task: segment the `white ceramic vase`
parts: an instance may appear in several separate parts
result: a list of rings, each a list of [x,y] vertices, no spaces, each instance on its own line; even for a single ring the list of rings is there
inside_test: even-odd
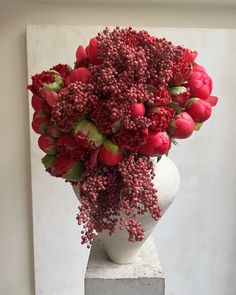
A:
[[[144,239],[140,242],[128,242],[128,234],[126,230],[121,230],[117,229],[115,233],[111,237],[106,230],[99,234],[99,238],[102,242],[105,249],[110,259],[114,262],[118,264],[128,264],[133,262],[137,256],[139,250],[148,237],[152,232],[158,221],[155,221],[148,213],[143,215],[138,215],[137,218],[141,223],[142,227],[145,232]],[[154,169],[155,173],[154,184],[158,191],[158,200],[161,210],[162,217],[164,213],[173,201],[179,188],[180,182],[180,176],[177,168],[171,159],[163,155],[161,159],[157,164],[156,158],[153,158]],[[78,185],[73,187],[76,195],[79,200],[79,189]]]

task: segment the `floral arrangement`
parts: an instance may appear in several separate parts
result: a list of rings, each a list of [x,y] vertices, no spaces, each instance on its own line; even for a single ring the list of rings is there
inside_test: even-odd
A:
[[[118,228],[128,230],[129,241],[141,241],[145,234],[136,215],[148,213],[156,220],[160,218],[160,208],[158,204],[158,193],[152,182],[154,176],[153,163],[149,157],[155,157],[159,160],[163,154],[167,154],[175,140],[189,137],[196,130],[211,116],[212,108],[217,102],[217,97],[211,96],[212,88],[212,80],[204,68],[195,62],[198,52],[175,45],[165,39],[152,36],[145,31],[136,31],[131,28],[116,28],[112,31],[107,28],[89,41],[88,47],[79,46],[76,52],[76,60],[73,69],[65,64],[59,64],[32,77],[32,84],[27,87],[33,93],[32,104],[34,111],[32,126],[33,130],[40,135],[38,145],[47,154],[41,159],[48,173],[56,177],[60,177],[74,185],[79,184],[81,203],[77,217],[78,224],[84,224],[81,234],[82,244],[86,243],[89,248],[96,233],[107,229],[111,235]]]

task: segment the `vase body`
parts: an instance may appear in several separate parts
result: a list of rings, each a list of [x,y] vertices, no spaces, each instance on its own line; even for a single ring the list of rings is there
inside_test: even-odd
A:
[[[142,228],[145,232],[143,241],[137,242],[128,242],[128,232],[125,230],[121,230],[117,228],[116,232],[110,236],[106,230],[101,233],[99,233],[99,238],[102,242],[105,249],[110,259],[114,262],[120,264],[125,264],[132,263],[135,259],[141,247],[151,233],[158,222],[151,217],[148,213],[141,215],[137,215],[137,220],[142,223]],[[155,188],[158,190],[158,202],[161,209],[161,217],[173,201],[179,188],[180,182],[180,176],[177,168],[171,159],[163,155],[161,159],[157,164],[156,158],[152,159],[154,167],[155,174],[154,183]],[[79,186],[73,186],[75,193],[79,200]]]

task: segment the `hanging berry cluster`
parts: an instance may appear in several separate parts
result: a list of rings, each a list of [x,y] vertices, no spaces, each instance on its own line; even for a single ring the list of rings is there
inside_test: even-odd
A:
[[[107,28],[91,39],[87,47],[79,46],[76,52],[76,60],[73,70],[69,65],[59,64],[46,71],[32,76],[32,84],[27,87],[33,93],[32,104],[34,111],[32,126],[33,130],[40,135],[38,142],[39,146],[46,154],[42,160],[47,172],[56,177],[61,177],[75,185],[79,184],[81,203],[77,217],[77,222],[83,226],[82,243],[91,244],[96,232],[108,230],[111,235],[118,228],[128,230],[130,242],[143,240],[144,233],[141,225],[136,218],[137,214],[149,213],[156,221],[160,216],[160,209],[158,205],[157,191],[153,186],[154,171],[150,157],[161,156],[167,153],[175,139],[187,138],[211,116],[212,108],[217,102],[217,97],[211,96],[212,88],[212,80],[204,68],[196,63],[197,52],[175,45],[163,38],[161,39],[150,35],[145,31],[136,31],[131,28],[116,28],[112,32]]]

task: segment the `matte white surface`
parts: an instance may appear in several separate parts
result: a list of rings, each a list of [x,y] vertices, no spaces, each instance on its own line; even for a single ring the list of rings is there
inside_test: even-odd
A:
[[[164,274],[161,267],[160,261],[153,239],[149,238],[142,247],[136,260],[132,264],[126,265],[118,265],[111,262],[105,252],[100,241],[96,238],[93,244],[85,276],[85,295],[103,295],[107,294],[118,295],[164,295],[165,283]]]
[[[179,169],[182,181],[179,195],[159,224],[157,229],[154,233],[167,279],[166,285],[167,295],[220,295],[224,294],[235,295],[236,284],[235,279],[236,270],[235,265],[235,215],[236,201],[235,197],[236,187],[234,166],[236,145],[235,114],[236,105],[234,100],[236,52],[236,30],[180,29],[163,28],[149,30],[153,34],[166,37],[175,42],[200,51],[198,62],[207,68],[215,83],[214,94],[219,95],[220,101],[217,107],[213,112],[212,119],[203,126],[200,132],[195,134],[189,139],[181,142],[180,147],[174,147],[171,156]],[[59,180],[54,180],[44,173],[43,168],[39,162],[42,155],[36,145],[36,138],[34,134],[31,139],[32,157],[32,172],[34,223],[36,285],[37,295],[65,294],[65,289],[68,295],[82,294],[82,275],[85,268],[88,252],[79,245],[79,229],[76,225],[75,218],[77,204],[72,192],[68,186]],[[40,71],[58,62],[67,62],[72,63],[77,45],[88,40],[90,36],[95,34],[98,28],[62,26],[32,26],[29,31],[28,48],[29,75]],[[92,33],[85,37],[86,32]]]

